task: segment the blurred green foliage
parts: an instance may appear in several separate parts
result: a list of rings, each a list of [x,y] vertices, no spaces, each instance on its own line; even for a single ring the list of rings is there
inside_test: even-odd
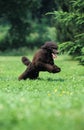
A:
[[[68,2],[68,9],[67,11],[63,9],[61,5],[61,8],[57,11],[55,11],[51,14],[54,14],[55,21],[55,25],[57,29],[57,38],[60,43],[61,51],[64,52],[66,51],[69,54],[76,56],[76,58],[80,60],[83,65],[84,63],[84,48],[83,50],[84,46],[84,28],[83,30],[84,24],[84,1],[80,0],[76,0],[72,1],[67,0]]]
[[[10,27],[6,36],[5,36],[2,41],[0,37],[0,50],[2,50],[2,51],[9,48],[16,48],[24,46],[32,47],[32,48],[36,46],[40,46],[44,42],[47,40],[53,40],[53,36],[55,36],[55,27],[53,32],[53,27],[52,29],[51,24],[49,27],[50,22],[49,18],[45,17],[45,13],[49,12],[47,11],[52,11],[54,6],[55,2],[56,1],[49,2],[51,1],[39,0],[40,1],[34,0],[24,0],[26,1],[20,0],[15,0],[9,1],[11,0],[5,1],[6,0],[1,0],[0,3],[0,24],[3,25],[10,26]],[[51,33],[53,33],[54,34],[52,36]],[[47,1],[47,5],[46,3]],[[5,29],[4,31],[6,31]],[[55,40],[55,37],[54,38]]]
[[[26,1],[20,0],[14,0],[10,1],[0,0],[0,50],[3,51],[7,49],[11,49],[15,48],[15,49],[23,47],[33,48],[41,46],[45,41],[49,41],[51,40],[59,43],[60,44],[61,52],[65,52],[65,51],[72,55],[76,56],[76,58],[80,60],[83,65],[84,63],[84,46],[84,33],[83,29],[84,23],[84,1],[82,0],[63,0],[55,0],[51,1],[47,0],[24,0]],[[54,14],[52,15],[45,15],[47,14]]]

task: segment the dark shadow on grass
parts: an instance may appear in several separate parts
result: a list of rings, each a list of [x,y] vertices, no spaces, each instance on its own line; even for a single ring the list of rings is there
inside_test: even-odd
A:
[[[39,78],[36,80],[45,81],[54,82],[52,81],[57,82],[64,82],[65,80],[61,78],[57,79],[49,78],[45,79],[43,78]]]

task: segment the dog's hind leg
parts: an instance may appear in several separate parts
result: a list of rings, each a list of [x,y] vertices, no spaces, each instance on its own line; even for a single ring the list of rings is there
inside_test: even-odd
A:
[[[29,64],[29,65],[26,69],[18,78],[18,80],[26,80],[27,78],[32,79],[37,79],[39,75],[39,71],[36,71],[35,67],[31,64],[33,63]]]
[[[21,60],[24,65],[28,66],[31,62],[28,58],[24,56],[24,58],[23,56]]]

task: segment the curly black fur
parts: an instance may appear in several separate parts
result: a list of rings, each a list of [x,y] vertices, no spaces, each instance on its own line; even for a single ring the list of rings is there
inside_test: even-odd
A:
[[[38,78],[40,70],[41,71],[47,71],[51,73],[57,73],[61,71],[61,69],[57,66],[54,64],[54,62],[52,54],[56,55],[57,53],[58,55],[58,50],[57,52],[58,46],[53,42],[47,42],[41,47],[42,48],[38,50],[35,54],[33,58],[32,62],[26,57],[22,57],[22,61],[27,67],[25,71],[20,75],[18,79],[20,80],[24,79],[24,80],[28,78],[30,79],[34,79]]]

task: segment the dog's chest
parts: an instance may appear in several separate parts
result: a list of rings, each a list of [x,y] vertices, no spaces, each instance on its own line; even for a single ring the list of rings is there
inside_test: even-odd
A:
[[[53,59],[51,54],[46,54],[46,63],[51,64],[53,65],[54,63]]]

